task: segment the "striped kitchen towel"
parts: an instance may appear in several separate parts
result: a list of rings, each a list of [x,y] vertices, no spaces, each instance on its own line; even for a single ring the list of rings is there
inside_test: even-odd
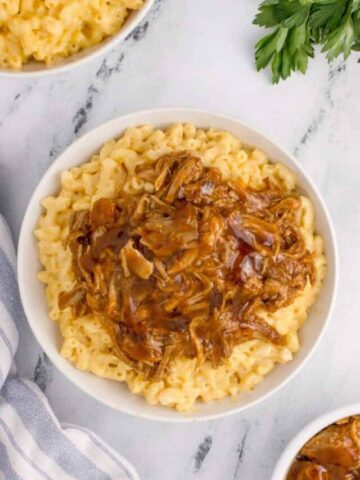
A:
[[[138,480],[138,476],[134,469],[127,461],[95,435],[86,429],[70,425],[61,426],[53,413],[45,396],[33,382],[17,377],[13,360],[18,345],[18,331],[16,326],[25,320],[19,296],[15,270],[15,253],[9,230],[3,218],[0,215],[0,480]]]

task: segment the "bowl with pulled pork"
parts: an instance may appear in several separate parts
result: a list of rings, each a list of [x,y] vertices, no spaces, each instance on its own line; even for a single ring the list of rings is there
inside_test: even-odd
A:
[[[351,404],[329,412],[309,423],[287,446],[277,464],[271,480],[357,480],[360,476],[360,404]]]
[[[336,290],[337,264],[335,237],[329,216],[319,193],[295,160],[281,148],[239,120],[203,111],[176,108],[144,111],[115,119],[80,138],[53,163],[40,182],[29,203],[22,227],[19,244],[18,269],[21,297],[30,326],[43,349],[58,368],[80,388],[103,403],[123,412],[146,418],[174,421],[205,420],[244,410],[272,394],[293,377],[310,356],[323,334],[332,309]]]

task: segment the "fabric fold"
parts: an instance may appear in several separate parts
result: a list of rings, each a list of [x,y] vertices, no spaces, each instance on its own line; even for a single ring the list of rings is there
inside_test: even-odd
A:
[[[10,233],[5,220],[0,215],[0,472],[6,480],[138,480],[139,478],[134,468],[125,459],[93,433],[84,428],[71,425],[62,426],[56,418],[46,398],[34,382],[14,376],[13,360],[18,344],[18,327],[26,320],[21,304],[16,277],[16,265],[15,252]]]

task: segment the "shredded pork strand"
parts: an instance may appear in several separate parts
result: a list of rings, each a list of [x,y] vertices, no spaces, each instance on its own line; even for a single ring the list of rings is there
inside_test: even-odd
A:
[[[102,198],[94,203],[91,209],[74,212],[70,223],[67,244],[71,251],[76,284],[72,290],[59,294],[59,308],[71,307],[74,318],[91,312],[97,314],[112,337],[116,354],[138,371],[159,379],[164,373],[171,359],[178,355],[196,359],[199,363],[209,360],[215,368],[231,354],[235,345],[250,339],[260,339],[280,345],[285,341],[277,330],[257,315],[258,309],[273,312],[292,303],[309,281],[314,283],[315,273],[312,254],[306,249],[297,220],[302,201],[297,193],[290,194],[269,184],[262,190],[251,190],[238,181],[225,182],[219,169],[204,167],[200,159],[188,151],[165,154],[152,164],[147,163],[136,167],[136,174],[154,185],[155,193],[127,194],[121,190],[115,198]]]

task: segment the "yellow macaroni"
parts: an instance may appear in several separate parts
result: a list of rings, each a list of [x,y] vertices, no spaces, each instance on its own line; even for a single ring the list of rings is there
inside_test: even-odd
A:
[[[197,368],[195,359],[179,358],[173,360],[163,380],[156,382],[145,379],[114,355],[112,341],[96,316],[92,314],[73,320],[69,309],[59,311],[57,298],[60,292],[70,290],[74,282],[71,264],[71,254],[64,246],[70,216],[73,211],[89,207],[93,202],[104,196],[113,197],[122,189],[131,192],[142,190],[150,190],[154,187],[135,176],[135,165],[147,162],[152,162],[164,153],[183,150],[190,150],[200,157],[205,165],[220,168],[225,178],[240,177],[247,185],[256,188],[262,187],[266,178],[290,192],[296,187],[295,176],[283,165],[269,162],[265,154],[257,149],[244,148],[239,139],[229,133],[211,128],[207,130],[197,128],[191,124],[175,124],[164,131],[148,126],[130,128],[117,140],[110,140],[89,162],[62,173],[60,194],[43,199],[42,203],[44,210],[35,233],[39,243],[39,254],[44,270],[39,273],[39,279],[46,284],[46,294],[51,318],[59,323],[64,340],[60,353],[79,368],[110,379],[126,382],[131,392],[143,395],[148,402],[173,407],[181,411],[191,410],[198,399],[208,402],[250,390],[268,374],[276,364],[289,362],[299,349],[298,330],[306,319],[308,310],[314,302],[321,287],[326,265],[321,238],[314,233],[314,212],[310,200],[302,196],[302,206],[298,220],[307,248],[314,253],[316,272],[316,282],[312,286],[309,282],[304,290],[291,305],[272,313],[258,311],[259,315],[276,328],[286,339],[286,344],[282,346],[271,344],[261,340],[247,341],[237,346],[230,357],[225,360],[223,365],[215,369],[207,362]],[[126,165],[131,177],[124,179],[122,163]]]
[[[123,25],[130,11],[139,9],[144,5],[144,0],[0,0],[0,67],[4,68],[19,69],[30,60],[43,61],[50,65],[60,58],[69,56],[81,50],[98,44],[105,38],[118,32]]]

